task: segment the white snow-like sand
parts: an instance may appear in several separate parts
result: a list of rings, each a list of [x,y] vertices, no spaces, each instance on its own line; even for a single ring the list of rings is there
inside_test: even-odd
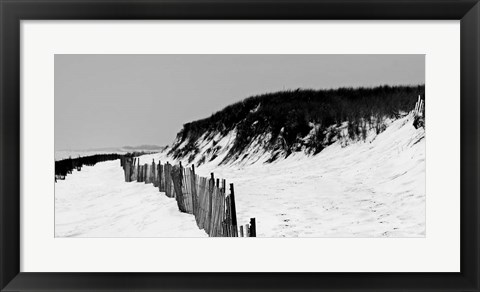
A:
[[[208,178],[213,171],[217,177],[226,179],[229,184],[234,182],[238,223],[247,224],[251,216],[257,219],[257,237],[425,237],[425,133],[423,128],[417,129],[413,128],[413,116],[409,115],[391,123],[382,134],[370,136],[366,142],[356,142],[343,147],[339,141],[312,157],[299,152],[269,164],[262,163],[263,159],[253,158],[254,164],[240,163],[218,166],[226,152],[213,161],[198,167],[195,172]],[[140,237],[147,236],[170,237],[195,236],[206,236],[203,231],[198,230],[192,215],[183,214],[178,211],[174,200],[166,197],[151,185],[140,183],[124,183],[119,161],[101,163],[68,176],[66,180],[56,183],[56,236]],[[142,163],[151,163],[152,159],[176,163],[165,153],[141,156]],[[231,137],[226,137],[217,144],[225,146]]]
[[[59,180],[55,186],[55,237],[206,237],[207,235],[203,230],[199,230],[192,215],[179,212],[175,199],[167,197],[151,184],[133,182],[129,183],[124,182],[124,175],[119,160],[99,163],[92,167],[84,166],[80,172],[75,171],[67,176],[65,181]]]
[[[338,144],[334,144],[312,158],[300,153],[271,164],[256,164],[246,167],[213,167],[209,165],[198,168],[197,173],[205,176],[212,170],[218,177],[224,177],[234,184],[239,222],[247,223],[250,217],[256,217],[257,225],[257,236],[263,237],[425,237],[425,148],[424,129],[415,129],[412,125],[412,119],[407,117],[393,122],[386,131],[379,135],[371,142],[359,142],[343,148]]]

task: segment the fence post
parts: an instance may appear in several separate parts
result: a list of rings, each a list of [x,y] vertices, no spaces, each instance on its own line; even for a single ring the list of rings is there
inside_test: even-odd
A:
[[[145,163],[142,167],[142,182],[145,183],[146,181],[147,164]]]
[[[244,237],[244,234],[243,227],[241,224],[240,229],[240,237]]]
[[[213,188],[215,181],[214,177],[214,173],[212,171],[210,180],[209,184],[209,188]]]
[[[197,189],[195,177],[195,168],[193,164],[192,163],[191,172],[191,186],[192,204],[193,214],[196,218],[197,214]]]
[[[130,176],[131,164],[131,160],[128,158],[123,157],[121,160],[122,160],[123,168],[124,170],[125,182],[130,182]]]
[[[155,163],[153,158],[152,161],[152,162],[150,174],[149,173],[151,182],[156,188],[156,184],[155,169]]]
[[[128,177],[129,171],[129,167],[127,162],[124,156],[123,158],[122,156],[121,161],[121,165],[124,171],[125,182],[129,182]]]
[[[135,169],[134,160],[133,158],[130,158],[126,161],[128,161],[128,167],[129,171],[128,180],[130,182],[132,182]]]
[[[226,237],[232,237],[231,230],[232,232],[231,224],[232,226],[231,219],[231,206],[230,202],[231,198],[230,196],[226,197],[225,198],[225,218],[226,230],[226,234],[225,232]]]
[[[138,162],[137,167],[137,174],[136,181],[139,182],[140,182],[140,165]]]
[[[179,171],[180,177],[179,175],[180,183],[180,189],[184,188],[183,182],[184,176],[184,170],[181,162],[179,162],[179,166],[180,172]],[[184,202],[183,191],[182,193],[182,199]]]
[[[150,167],[149,167],[150,165],[146,163],[145,166],[145,184],[151,183],[150,182]]]
[[[234,192],[234,185],[232,182],[230,185],[230,192],[231,200],[230,198],[231,208],[231,215],[233,231],[232,237],[238,237],[237,223],[236,210]]]
[[[187,211],[183,193],[182,190],[182,170],[181,166],[179,166],[175,165],[172,169],[171,173],[171,177],[176,195],[175,198],[176,196],[177,205],[180,211],[186,213]]]
[[[164,181],[163,177],[164,173],[163,169],[164,169],[163,165],[162,165],[160,160],[158,164],[159,170],[159,190],[160,192],[164,192],[165,191],[164,186]]]
[[[227,237],[230,229],[226,223],[229,222],[227,218],[228,218],[228,211],[229,209],[227,205],[226,188],[226,180],[224,179],[222,179],[221,195],[222,199],[223,206],[222,223],[222,236]]]
[[[173,197],[173,194],[171,188],[171,184],[170,169],[170,165],[168,161],[165,165],[164,171],[165,185],[165,192],[168,198],[169,197]]]
[[[157,166],[157,176],[158,184],[157,186],[160,193],[161,191],[161,170],[162,164],[161,166],[161,162],[159,159]]]
[[[256,222],[255,218],[251,218],[250,221],[250,237],[256,237]]]
[[[209,203],[208,210],[208,224],[207,222],[208,230],[208,234],[211,235],[211,227],[213,219],[213,188],[215,187],[215,183],[214,174],[212,171],[211,175],[211,179],[210,177],[208,188],[209,186],[208,193],[208,205]]]
[[[131,175],[129,179],[130,179],[130,182],[134,180],[136,180],[136,158],[132,158],[133,162],[131,165]]]
[[[138,182],[142,182],[143,180],[143,165],[140,165],[139,168],[139,177]]]

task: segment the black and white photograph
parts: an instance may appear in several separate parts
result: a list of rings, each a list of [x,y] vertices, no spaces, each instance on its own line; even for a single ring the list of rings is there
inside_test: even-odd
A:
[[[199,237],[330,238],[424,238],[426,234],[426,182],[425,55],[421,54],[175,54],[56,54],[54,58],[54,132],[55,157],[54,230],[56,238],[195,238]]]

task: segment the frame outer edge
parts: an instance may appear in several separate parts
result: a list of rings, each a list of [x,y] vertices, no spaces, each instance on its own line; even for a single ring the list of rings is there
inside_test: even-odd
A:
[[[479,274],[480,258],[479,250],[480,234],[480,181],[479,177],[480,159],[480,138],[479,133],[480,117],[480,8],[480,2],[476,4],[461,20],[461,114],[461,209],[461,273],[471,284],[474,291],[480,291],[480,278]]]
[[[20,48],[19,21],[18,12],[10,10],[10,2],[0,0],[1,48],[0,60],[1,64],[0,75],[1,79],[0,106],[0,192],[1,200],[0,210],[1,214],[0,235],[1,254],[0,269],[0,290],[20,274],[20,147],[20,71],[19,62]]]
[[[4,224],[5,220],[3,208],[4,204],[4,194],[3,185],[2,181],[4,180],[3,170],[4,164],[2,163],[3,159],[3,143],[4,145],[3,136],[4,136],[3,131],[4,126],[3,115],[4,104],[3,103],[4,94],[3,93],[4,89],[3,84],[3,76],[4,66],[1,66],[0,69],[0,148],[0,213],[0,257],[3,258],[5,251],[5,246],[3,242],[5,234],[4,231]],[[0,64],[3,64],[3,59],[4,43],[3,36],[5,32],[3,22],[3,2],[0,0]],[[0,290],[6,286],[5,273],[5,264],[3,260],[0,263]]]
[[[22,11],[13,9],[13,12],[5,7],[16,3],[9,1],[0,0],[0,60],[1,64],[0,73],[0,120],[0,213],[0,245],[1,249],[0,276],[0,289],[5,289],[11,291],[19,289],[29,289],[24,285],[15,285],[16,280],[23,278],[19,271],[20,262],[19,247],[20,240],[19,233],[19,198],[14,199],[6,194],[19,190],[19,169],[20,122],[12,111],[19,110],[19,100],[11,101],[20,94],[19,81],[20,76],[19,59],[19,40],[19,22]],[[466,145],[462,137],[462,152],[468,152],[469,157],[461,156],[461,161],[471,165],[467,168],[473,172],[463,174],[467,177],[462,179],[462,190],[464,182],[469,182],[469,187],[467,191],[473,191],[468,201],[462,199],[461,208],[468,212],[468,217],[462,215],[462,220],[469,219],[468,225],[462,224],[462,231],[472,232],[470,236],[466,238],[462,235],[462,251],[466,248],[475,253],[466,255],[462,252],[462,260],[467,259],[469,269],[464,270],[462,265],[462,273],[471,286],[459,288],[471,291],[479,291],[480,279],[478,275],[480,259],[477,246],[480,241],[479,224],[480,201],[478,195],[480,190],[478,179],[480,159],[480,140],[478,127],[480,123],[479,82],[480,62],[480,37],[479,33],[480,7],[478,2],[462,19],[462,23],[471,24],[468,28],[462,26],[461,31],[462,46],[461,51],[461,96],[473,95],[468,102],[462,102],[461,109],[469,114],[461,117],[462,135],[473,135],[467,140],[471,145]],[[31,16],[40,15],[40,19],[46,16],[29,11]],[[463,60],[468,52],[470,64]],[[468,45],[465,38],[472,39]],[[13,121],[18,124],[6,125]],[[30,5],[34,1],[22,3]],[[9,173],[4,172],[8,165]],[[466,239],[474,240],[466,243]],[[469,126],[466,131],[463,126]],[[47,2],[41,0],[37,3]]]

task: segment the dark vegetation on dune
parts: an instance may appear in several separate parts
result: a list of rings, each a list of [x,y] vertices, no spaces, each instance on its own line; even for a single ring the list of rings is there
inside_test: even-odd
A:
[[[208,118],[184,124],[183,128],[177,135],[177,139],[169,153],[176,158],[190,157],[191,161],[200,151],[196,144],[197,140],[207,132],[212,139],[217,133],[224,135],[236,128],[238,133],[226,159],[235,158],[245,150],[254,139],[269,132],[269,139],[266,143],[271,149],[282,148],[287,157],[292,151],[299,151],[302,147],[312,153],[318,153],[331,142],[333,138],[337,136],[334,125],[340,126],[343,122],[348,122],[348,137],[358,139],[365,138],[367,124],[379,133],[384,130],[382,119],[398,117],[399,113],[413,110],[419,94],[424,98],[425,88],[423,84],[418,86],[383,86],[371,88],[343,88],[327,90],[299,90],[284,91],[253,96],[229,106],[213,114]],[[313,128],[314,133],[307,141],[302,138],[310,134]]]

